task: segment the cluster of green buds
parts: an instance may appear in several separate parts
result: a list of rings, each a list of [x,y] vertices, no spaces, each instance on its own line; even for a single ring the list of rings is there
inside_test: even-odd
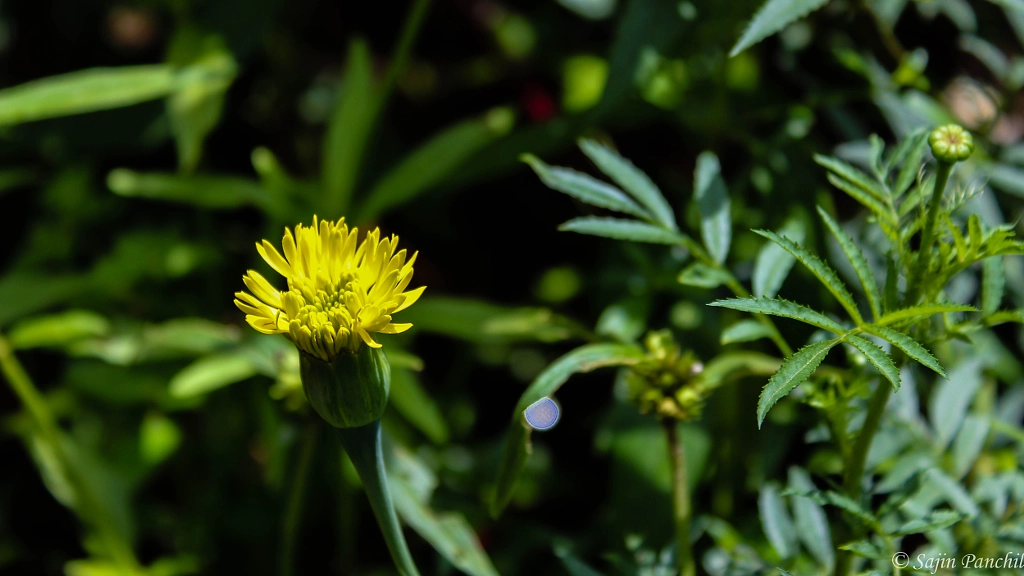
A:
[[[674,340],[670,331],[663,330],[648,333],[644,340],[648,358],[626,370],[625,379],[630,399],[636,403],[641,413],[691,422],[699,418],[703,404],[710,391],[699,376],[703,370],[703,365],[691,351],[683,351]]]

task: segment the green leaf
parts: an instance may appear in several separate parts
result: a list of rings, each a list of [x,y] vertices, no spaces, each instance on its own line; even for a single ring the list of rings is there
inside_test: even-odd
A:
[[[932,468],[927,471],[927,480],[929,484],[938,490],[949,504],[968,518],[975,518],[980,512],[979,508],[962,484],[948,476],[945,472],[937,468]]]
[[[772,546],[782,559],[787,559],[794,555],[798,549],[797,534],[784,500],[776,487],[772,484],[767,484],[761,487],[758,503],[761,523],[765,533]]]
[[[273,208],[271,198],[259,184],[247,179],[225,176],[189,176],[161,173],[143,173],[121,168],[110,172],[107,179],[107,184],[111,191],[121,196],[155,199],[184,203],[206,208],[227,209],[250,205],[269,211]]]
[[[906,192],[916,179],[921,167],[921,162],[927,147],[928,130],[921,129],[906,137],[899,143],[890,160],[890,166],[900,166],[900,170],[892,189],[893,198],[898,198]]]
[[[719,354],[705,365],[697,380],[698,384],[707,389],[713,389],[738,376],[762,375],[769,376],[775,373],[781,367],[781,360],[772,356],[755,352],[738,351]]]
[[[891,534],[897,536],[902,536],[929,532],[951,526],[962,520],[965,516],[958,512],[951,510],[937,510],[932,512],[926,517],[912,520],[902,525]]]
[[[884,339],[905,353],[911,358],[934,371],[941,376],[945,378],[946,374],[944,370],[933,355],[922,345],[910,336],[889,328],[872,324],[866,324],[864,327],[865,331]]]
[[[824,569],[831,571],[834,565],[835,558],[828,520],[823,508],[819,503],[806,496],[794,495],[791,499],[796,531],[804,546]],[[790,489],[806,492],[816,490],[815,486],[806,471],[798,467],[794,466],[789,468],[788,475],[788,482]]]
[[[886,262],[886,276],[883,291],[883,311],[892,311],[899,307],[900,302],[898,285],[899,275],[895,260],[891,257],[887,257]]]
[[[897,218],[884,202],[862,188],[851,182],[837,176],[833,173],[829,173],[826,178],[832,185],[841,190],[870,210],[880,219],[879,223],[885,227],[892,228],[896,226]]]
[[[875,344],[863,338],[851,335],[847,337],[847,342],[863,353],[868,360],[892,385],[895,390],[899,390],[901,383],[899,370],[889,355],[881,348]]]
[[[765,237],[778,244],[809,269],[816,278],[825,285],[854,321],[858,325],[863,323],[862,318],[851,295],[846,287],[832,268],[811,253],[788,238],[782,237],[770,231],[762,230],[755,230],[756,233]]]
[[[732,276],[727,271],[709,266],[699,262],[693,262],[686,267],[677,277],[677,281],[684,285],[708,289],[715,288],[732,280]]]
[[[859,540],[839,546],[839,549],[852,552],[857,555],[862,557],[879,561],[891,561],[891,556],[887,551],[880,548],[868,540]]]
[[[754,298],[730,298],[732,299],[719,300],[709,303],[709,306],[721,307],[758,314],[764,314],[794,319],[839,334],[843,334],[847,331],[843,326],[828,317],[805,306],[784,299]]]
[[[772,336],[771,329],[761,322],[750,319],[745,319],[731,325],[722,332],[720,343],[724,345],[735,343],[748,342]]]
[[[628,160],[609,148],[593,140],[583,139],[579,142],[580,149],[593,161],[596,166],[623,189],[630,194],[642,205],[654,215],[657,221],[661,223],[666,229],[674,231],[678,229],[673,212],[659,189],[649,177],[635,166]]]
[[[1005,273],[1003,263],[1003,258],[999,256],[983,259],[982,307],[982,313],[983,317],[987,317],[997,312],[1002,301],[1005,287]]]
[[[16,324],[8,333],[8,340],[12,348],[19,349],[42,347],[61,347],[86,338],[104,336],[110,332],[110,322],[104,317],[91,311],[81,310],[71,310],[57,314],[33,317]]]
[[[41,79],[0,90],[0,126],[10,126],[22,123],[132,105],[166,96],[175,87],[175,69],[167,64],[113,68],[93,68]]]
[[[417,377],[412,371],[405,369],[397,369],[393,361],[389,400],[392,406],[410,423],[422,432],[435,444],[442,445],[448,441],[449,433],[446,421],[437,404],[431,396],[424,390]],[[394,355],[389,351],[389,356]]]
[[[556,544],[553,550],[556,556],[558,557],[569,576],[603,576],[601,573],[595,570],[574,555],[568,547],[564,545]]]
[[[641,349],[631,345],[602,343],[584,345],[566,354],[547,367],[531,384],[518,401],[506,436],[494,494],[490,504],[491,515],[496,518],[509,502],[516,482],[530,452],[530,431],[524,422],[523,411],[535,402],[556,392],[573,374],[587,372],[607,366],[626,366],[635,364],[647,358]]]
[[[990,426],[990,421],[988,417],[971,413],[964,420],[959,432],[954,441],[952,447],[953,470],[957,479],[963,479],[971,469],[984,447],[988,437]]]
[[[882,314],[882,306],[875,278],[862,252],[852,239],[839,225],[832,217],[819,206],[817,210],[850,262],[863,288],[873,315],[876,318]]]
[[[490,142],[511,130],[514,119],[512,112],[506,108],[495,108],[479,118],[464,121],[444,130],[430,139],[404,158],[379,181],[374,186],[359,211],[361,221],[373,220],[389,210],[440,184],[474,154]]]
[[[754,295],[760,297],[774,297],[778,292],[796,260],[794,256],[774,242],[767,242],[760,250],[756,259],[752,276],[752,282]],[[787,237],[798,243],[803,241],[805,236],[805,227],[803,221],[796,217],[790,217],[779,231],[779,235]]]
[[[198,164],[206,136],[216,125],[220,118],[226,93],[237,73],[237,65],[232,55],[214,38],[207,53],[178,73],[174,91],[167,100],[167,109],[171,130],[175,137],[178,152],[179,168],[184,173],[191,173]]]
[[[787,395],[794,389],[808,379],[821,363],[832,348],[843,339],[837,338],[811,344],[802,348],[785,360],[779,370],[772,376],[762,392],[759,399],[757,412],[759,429],[767,413],[776,402]]]
[[[609,217],[586,216],[572,219],[559,226],[559,231],[569,231],[621,240],[671,245],[684,245],[693,243],[692,239],[679,232],[671,231],[645,222]]]
[[[883,206],[889,201],[889,195],[878,180],[868,175],[856,168],[839,159],[818,154],[814,156],[815,162],[829,170],[833,174],[847,181],[868,194]]]
[[[552,342],[568,338],[571,334],[561,323],[566,320],[545,308],[515,308],[505,307],[478,300],[435,296],[422,298],[416,305],[402,312],[402,321],[413,323],[414,329],[437,333],[474,342],[491,341],[510,341],[533,340],[544,342]]]
[[[15,319],[50,307],[79,295],[90,286],[87,277],[69,275],[55,276],[26,273],[11,273],[0,278],[0,300],[3,304],[0,308],[0,328]]]
[[[201,358],[177,373],[171,380],[169,384],[169,391],[172,396],[178,398],[188,398],[202,395],[226,386],[253,377],[257,372],[248,354],[242,351],[236,351],[212,355]]]
[[[396,509],[403,520],[428,542],[449,562],[459,570],[471,576],[499,576],[497,572],[469,523],[463,515],[453,512],[437,512],[430,505],[430,497],[437,484],[435,473],[403,447],[396,446],[388,463],[388,481]]]
[[[937,314],[964,312],[979,312],[975,307],[955,304],[932,304],[912,307],[894,311],[886,314],[878,318],[874,324],[884,326],[907,320],[917,320]]]
[[[731,241],[732,227],[728,192],[721,174],[719,160],[714,153],[707,151],[698,156],[695,169],[694,194],[696,202],[701,214],[701,235],[708,252],[716,263],[721,264],[725,261]]]
[[[651,215],[617,187],[613,186],[584,173],[567,168],[550,166],[531,154],[524,154],[521,159],[530,166],[546,186],[553,189],[564,193],[588,204],[632,215],[647,220],[654,219]]]
[[[977,392],[982,387],[981,358],[972,357],[963,361],[951,370],[948,379],[938,381],[929,402],[929,420],[935,433],[935,442],[938,447],[945,449],[957,433]]]
[[[362,39],[350,41],[346,70],[337,100],[329,121],[323,144],[321,166],[325,191],[323,208],[328,212],[322,215],[344,213],[349,205],[362,163],[363,155],[379,110],[380,104],[373,77],[373,65],[368,47]]]
[[[733,57],[766,38],[780,31],[788,25],[802,18],[825,5],[828,0],[767,0],[756,13],[740,38],[731,50],[729,56]]]

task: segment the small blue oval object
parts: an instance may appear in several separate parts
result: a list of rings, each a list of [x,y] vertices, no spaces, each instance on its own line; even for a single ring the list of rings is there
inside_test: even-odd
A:
[[[560,409],[557,403],[549,397],[545,397],[535,402],[525,409],[524,414],[527,423],[533,428],[537,430],[546,430],[551,428],[558,422],[560,415]]]

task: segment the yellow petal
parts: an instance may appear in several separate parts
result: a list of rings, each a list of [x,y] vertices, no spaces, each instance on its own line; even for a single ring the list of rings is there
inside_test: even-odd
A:
[[[414,325],[411,323],[391,323],[386,326],[377,332],[384,334],[397,334],[401,333],[409,329]]]

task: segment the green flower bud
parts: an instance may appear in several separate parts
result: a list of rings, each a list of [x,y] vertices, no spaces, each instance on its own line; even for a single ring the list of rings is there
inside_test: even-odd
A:
[[[937,160],[949,164],[953,164],[967,159],[972,153],[974,149],[974,143],[972,135],[960,125],[951,124],[941,126],[932,131],[929,137],[929,143],[933,154]]]
[[[390,382],[390,364],[382,349],[361,345],[356,353],[343,351],[330,362],[326,362],[312,355],[300,351],[300,371],[303,388],[310,404],[321,417],[335,428],[352,428],[366,425],[379,419],[382,415],[387,404]]]

